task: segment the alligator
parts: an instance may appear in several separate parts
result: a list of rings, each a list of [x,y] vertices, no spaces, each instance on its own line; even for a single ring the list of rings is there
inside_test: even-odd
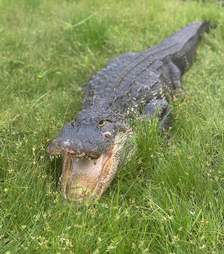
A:
[[[173,34],[158,45],[140,52],[132,52],[124,53],[108,63],[105,67],[98,72],[88,81],[82,110],[77,114],[76,119],[65,125],[58,135],[48,146],[48,153],[51,155],[59,155],[63,156],[63,167],[61,177],[61,192],[66,199],[73,201],[79,201],[97,199],[103,194],[110,184],[116,173],[119,166],[119,159],[122,153],[122,149],[130,135],[129,118],[134,115],[143,115],[148,119],[157,118],[161,130],[165,130],[170,127],[171,111],[170,102],[176,93],[182,89],[181,80],[182,75],[188,70],[192,63],[199,40],[203,32],[207,32],[209,28],[209,23],[205,21],[192,23]]]

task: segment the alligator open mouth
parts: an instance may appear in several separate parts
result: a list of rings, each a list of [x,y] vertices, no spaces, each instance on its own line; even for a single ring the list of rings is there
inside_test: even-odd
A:
[[[114,177],[117,170],[118,161],[116,159],[116,144],[110,150],[103,154],[97,159],[93,159],[86,157],[81,158],[77,158],[73,156],[68,153],[64,155],[63,170],[61,178],[61,189],[63,194],[65,198],[70,200],[79,201],[87,199],[94,199],[99,198],[102,194],[107,188]]]
[[[88,156],[83,153],[82,157],[81,155],[77,156],[69,152],[65,152],[62,154],[63,158],[63,165],[62,174],[60,180],[61,191],[64,197],[65,198],[72,201],[79,201],[97,199],[104,193],[110,184],[114,177],[117,171],[120,158],[120,151],[123,146],[126,139],[125,135],[117,135],[114,144],[107,151],[103,153],[97,158],[93,158]],[[51,148],[51,154],[54,154]]]

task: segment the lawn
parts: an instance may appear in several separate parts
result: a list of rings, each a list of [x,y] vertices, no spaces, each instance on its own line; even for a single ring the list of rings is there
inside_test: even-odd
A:
[[[223,67],[224,55],[224,9],[214,1],[148,0],[119,1],[105,0],[46,0],[0,0],[0,159],[0,253],[10,254],[39,253],[73,253],[77,254],[118,253],[205,254],[224,253],[224,73]],[[134,134],[133,139],[136,149],[130,160],[123,163],[117,176],[112,185],[99,201],[92,204],[77,204],[64,201],[59,192],[57,184],[61,168],[61,159],[51,160],[46,152],[47,144],[58,132],[65,122],[71,120],[81,107],[83,92],[82,88],[91,75],[104,66],[108,60],[124,52],[141,50],[156,44],[172,33],[194,20],[211,20],[218,26],[203,38],[193,65],[183,79],[185,97],[177,98],[172,105],[174,118],[173,125],[167,136],[158,133],[156,126],[139,120],[134,125]]]

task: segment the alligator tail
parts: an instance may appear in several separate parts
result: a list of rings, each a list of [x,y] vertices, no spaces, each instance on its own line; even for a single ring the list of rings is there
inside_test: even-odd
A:
[[[208,32],[210,27],[209,22],[205,21],[203,22],[195,22],[190,24],[181,30],[177,32],[170,37],[165,41],[164,42],[169,44],[171,44],[169,43],[177,45],[175,46],[176,50],[170,56],[173,63],[178,67],[182,74],[192,65],[192,62],[195,55],[198,43],[201,37],[204,32]]]

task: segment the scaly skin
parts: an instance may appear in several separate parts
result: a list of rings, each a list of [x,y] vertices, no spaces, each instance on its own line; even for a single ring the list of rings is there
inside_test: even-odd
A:
[[[208,29],[208,22],[195,22],[175,33],[157,46],[138,53],[125,53],[109,63],[108,65],[91,78],[87,85],[83,108],[74,121],[65,125],[57,138],[51,142],[48,148],[49,154],[61,154],[64,158],[64,164],[62,176],[62,191],[65,197],[74,200],[79,200],[100,197],[109,185],[117,170],[119,158],[118,153],[121,149],[128,134],[128,119],[131,114],[145,114],[150,118],[156,115],[161,119],[161,128],[166,128],[169,121],[167,121],[170,112],[168,102],[177,89],[181,88],[181,77],[191,65],[195,54],[197,45],[202,33]]]

